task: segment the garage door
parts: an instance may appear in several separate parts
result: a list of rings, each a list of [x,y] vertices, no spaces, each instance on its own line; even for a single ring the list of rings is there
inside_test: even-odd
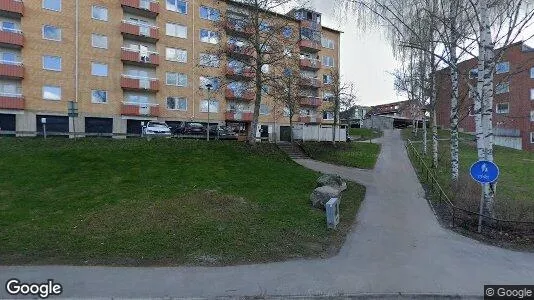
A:
[[[15,131],[16,129],[16,121],[15,114],[0,114],[0,130],[5,131]]]
[[[111,134],[113,130],[113,119],[111,118],[102,118],[90,117],[86,117],[85,120],[85,132],[88,133],[96,133],[100,134],[104,133]]]
[[[37,126],[37,130],[38,134],[43,134],[43,129],[42,118],[46,118],[46,125],[47,135],[52,135],[57,132],[58,133],[69,133],[69,118],[66,116],[60,116],[40,115],[36,115]]]
[[[142,123],[143,121],[146,125],[149,120],[127,120],[127,133],[130,134],[136,134],[141,135],[142,131],[141,121]]]

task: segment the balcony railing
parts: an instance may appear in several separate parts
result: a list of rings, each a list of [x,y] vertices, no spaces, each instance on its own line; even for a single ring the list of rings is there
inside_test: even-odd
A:
[[[22,1],[18,0],[0,0],[0,15],[8,17],[15,17],[19,18],[23,16],[24,12],[24,5]]]
[[[122,47],[121,60],[125,62],[131,63],[135,65],[152,65],[156,66],[159,65],[159,53],[155,52],[149,51],[145,53],[141,53],[140,50]]]
[[[302,28],[306,28],[311,29],[316,31],[320,30],[320,27],[321,25],[315,22],[308,20],[302,20],[300,21],[300,25]]]
[[[243,56],[250,57],[254,56],[254,48],[249,46],[239,46],[235,44],[228,43],[227,46],[227,50],[228,54],[233,55],[238,55]]]
[[[232,78],[247,79],[251,79],[255,77],[255,73],[253,69],[249,67],[242,68],[238,69],[240,70],[229,67],[226,67],[226,76]]]
[[[312,123],[320,123],[323,121],[321,116],[315,116],[311,115],[313,116],[299,116],[299,117],[298,121],[301,123],[307,123],[305,124]]]
[[[321,88],[322,86],[322,82],[318,79],[312,78],[310,78],[302,77],[299,82],[301,86],[303,86],[315,88]]]
[[[153,42],[159,40],[159,28],[156,26],[125,20],[123,20],[121,26],[121,33],[133,39],[137,39],[143,41]]]
[[[251,101],[255,100],[256,94],[252,91],[246,90],[244,91],[227,88],[226,87],[225,94],[225,98],[229,100],[238,100]]]
[[[301,96],[300,100],[299,102],[301,106],[309,106],[318,107],[322,106],[322,101],[319,97],[307,96]]]
[[[121,77],[121,87],[126,90],[140,91],[157,92],[159,91],[159,80],[156,78],[141,77],[122,74]]]
[[[225,120],[228,121],[236,121],[247,122],[251,122],[253,118],[253,113],[251,112],[237,111],[228,111],[226,112],[225,113]]]
[[[20,94],[0,93],[0,109],[1,109],[24,110],[25,106],[25,104],[24,97]]]
[[[300,61],[300,67],[304,69],[315,70],[316,70],[320,69],[322,65],[320,60],[316,59],[306,58],[301,58]]]
[[[13,29],[6,28],[0,27],[0,45],[5,47],[14,48],[20,48],[24,46],[24,37],[21,30]]]
[[[317,52],[321,50],[321,43],[317,41],[305,40],[300,40],[299,43],[300,48],[302,48],[311,52]]]
[[[10,61],[0,60],[0,77],[3,78],[21,79],[24,78],[24,68],[22,62],[18,62]]]
[[[123,102],[122,105],[121,110],[121,114],[123,115],[134,116],[156,116],[156,117],[160,115],[159,106],[158,104],[148,103]]]
[[[225,30],[230,33],[234,35],[242,36],[247,37],[253,34],[254,32],[254,28],[244,20],[237,20],[229,18],[229,19],[225,20],[223,24]]]
[[[156,17],[159,13],[160,9],[160,5],[159,1],[153,0],[121,0],[121,5],[125,11],[141,15],[152,18]]]

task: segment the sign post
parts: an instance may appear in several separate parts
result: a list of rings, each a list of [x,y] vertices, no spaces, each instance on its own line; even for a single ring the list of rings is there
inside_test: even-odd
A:
[[[479,210],[478,230],[479,234],[482,230],[482,218],[484,202],[484,190],[487,184],[496,182],[499,176],[500,172],[498,166],[494,162],[481,160],[476,162],[471,166],[470,171],[471,177],[476,181],[480,183],[482,187],[481,198]]]
[[[45,140],[47,138],[46,129],[46,118],[42,117],[44,118],[41,118],[41,122],[43,126],[43,134]]]
[[[74,137],[76,140],[76,136],[75,119],[73,118],[78,117],[78,103],[74,101],[69,101],[68,104],[68,115],[69,117],[72,121],[73,127]]]

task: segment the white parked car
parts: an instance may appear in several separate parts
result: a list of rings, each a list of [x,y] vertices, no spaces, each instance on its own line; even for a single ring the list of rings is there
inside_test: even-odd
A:
[[[171,137],[171,130],[169,126],[164,122],[153,121],[149,121],[143,128],[143,135],[149,137],[161,136],[162,137]]]

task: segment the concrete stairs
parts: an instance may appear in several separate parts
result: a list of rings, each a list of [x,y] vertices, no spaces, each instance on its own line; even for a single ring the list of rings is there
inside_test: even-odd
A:
[[[281,142],[277,143],[277,145],[280,149],[286,153],[292,159],[308,159],[311,157],[309,157],[302,151],[301,147],[297,144],[292,144],[288,142]]]

